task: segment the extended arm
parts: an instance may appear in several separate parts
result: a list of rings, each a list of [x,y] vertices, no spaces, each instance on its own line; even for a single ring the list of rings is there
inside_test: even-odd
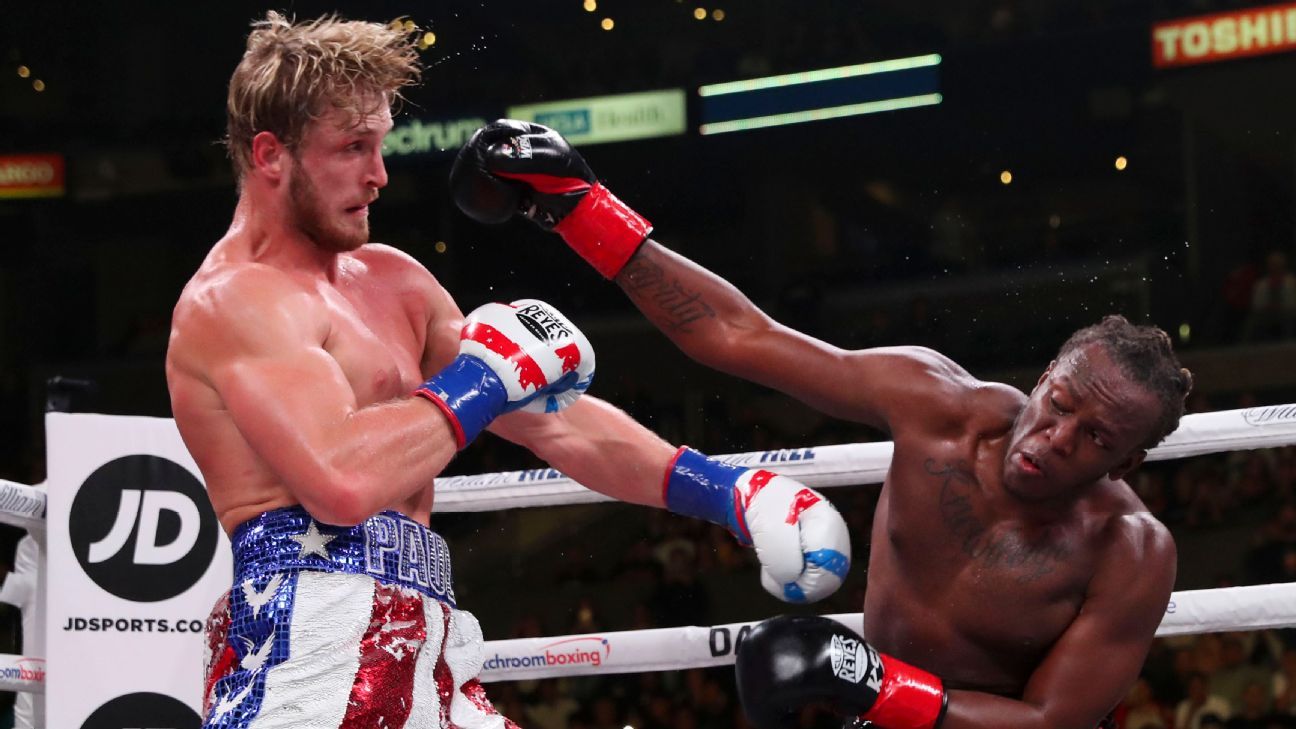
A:
[[[851,550],[848,530],[838,511],[818,493],[793,480],[767,471],[726,465],[690,449],[676,449],[610,404],[587,396],[557,414],[536,415],[522,413],[507,415],[492,424],[492,431],[533,451],[536,455],[586,487],[623,501],[655,507],[725,526],[745,545],[753,546],[762,565],[761,583],[768,592],[788,602],[812,602],[833,593],[841,584],[849,568]]]
[[[499,222],[518,210],[538,224],[559,233],[572,248],[606,277],[615,280],[647,317],[689,356],[704,364],[787,393],[828,414],[890,430],[893,417],[930,410],[921,406],[948,399],[973,379],[942,355],[922,348],[902,347],[847,351],[777,323],[725,279],[646,238],[652,226],[598,183],[582,157],[555,132],[540,125],[503,120],[482,128],[460,152],[450,180],[457,204],[471,217],[484,222]]]

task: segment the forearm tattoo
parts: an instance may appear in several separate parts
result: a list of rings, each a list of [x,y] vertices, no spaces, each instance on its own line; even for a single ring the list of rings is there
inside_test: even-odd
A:
[[[1052,543],[1045,539],[1035,543],[1030,543],[1019,530],[1007,525],[987,526],[976,513],[972,499],[978,486],[966,462],[939,464],[933,459],[927,459],[924,463],[925,470],[941,482],[940,497],[940,510],[942,523],[959,542],[961,551],[974,561],[981,562],[985,567],[1013,572],[1018,583],[1032,582],[1054,571],[1055,566],[1068,557],[1068,550],[1064,545]]]
[[[631,260],[618,278],[621,286],[635,303],[659,326],[681,333],[694,333],[691,324],[703,319],[716,318],[716,312],[702,296],[701,292],[684,287],[677,278],[668,275],[660,265],[640,255]]]

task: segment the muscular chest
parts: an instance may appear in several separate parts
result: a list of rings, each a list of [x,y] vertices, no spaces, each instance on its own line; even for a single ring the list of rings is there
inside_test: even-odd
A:
[[[420,369],[427,323],[414,322],[410,313],[395,296],[385,296],[364,292],[331,290],[325,294],[330,320],[330,329],[323,346],[338,364],[351,386],[359,404],[363,406],[408,394],[422,379]]]
[[[928,652],[960,674],[971,665],[980,668],[975,680],[1010,693],[1077,615],[1093,566],[1082,529],[1074,525],[1032,526],[1005,512],[993,494],[1001,472],[973,440],[918,450],[899,447],[875,518],[870,567],[868,625],[891,650]]]

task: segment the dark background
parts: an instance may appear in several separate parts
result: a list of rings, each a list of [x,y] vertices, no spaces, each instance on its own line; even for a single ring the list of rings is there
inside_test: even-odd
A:
[[[402,15],[437,33],[422,87],[410,92],[406,112],[421,118],[500,115],[510,104],[669,88],[690,93],[690,131],[686,136],[584,147],[584,155],[608,186],[655,222],[654,237],[731,279],[776,318],[846,347],[923,343],[947,352],[978,376],[1029,387],[1069,332],[1112,312],[1166,328],[1197,378],[1194,412],[1294,400],[1292,315],[1260,327],[1250,297],[1272,254],[1296,254],[1295,54],[1279,54],[1164,71],[1152,68],[1151,25],[1158,20],[1246,7],[1226,0],[1097,0],[1085,3],[723,0],[724,21],[693,19],[694,2],[602,0],[591,14],[577,0],[297,3],[278,6],[305,19],[329,11],[383,22]],[[0,200],[0,477],[32,483],[45,477],[42,419],[50,376],[94,382],[68,396],[76,410],[169,416],[162,366],[172,306],[185,282],[228,224],[236,194],[222,147],[225,89],[251,22],[268,6],[248,3],[83,3],[6,0],[0,8],[0,153],[58,152],[68,159],[68,193],[60,199]],[[593,392],[625,408],[664,436],[717,453],[876,439],[882,434],[824,418],[774,393],[713,373],[686,360],[604,281],[552,237],[521,221],[486,229],[459,215],[447,195],[448,155],[389,160],[391,183],[372,211],[373,238],[406,249],[429,267],[464,307],[524,296],[548,299],[580,323],[598,350],[600,368]],[[757,619],[785,609],[755,587],[752,559],[719,530],[630,506],[526,509],[435,519],[456,550],[456,589],[493,638]],[[1132,484],[1179,541],[1179,588],[1296,580],[1296,453],[1292,448],[1146,466]],[[709,137],[696,134],[697,85],[934,52],[942,54],[940,106]],[[701,698],[718,679],[668,673],[570,689],[598,715],[612,700],[618,723],[650,715],[661,698],[670,711],[712,713],[707,727],[741,726],[728,691]],[[820,612],[859,610],[875,486],[831,491],[856,536],[852,579]],[[1185,687],[1166,667],[1181,653],[1218,643],[1205,636],[1197,643],[1156,643],[1147,671],[1158,701],[1171,707]],[[486,437],[451,464],[457,474],[537,465],[531,456]],[[547,703],[527,688],[507,683],[491,690],[514,717]],[[685,713],[662,726],[689,726]]]

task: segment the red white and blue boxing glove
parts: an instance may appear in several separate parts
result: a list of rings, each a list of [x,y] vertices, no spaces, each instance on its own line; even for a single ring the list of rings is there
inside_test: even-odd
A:
[[[803,705],[827,705],[849,720],[843,729],[875,725],[883,729],[937,729],[943,717],[948,697],[938,676],[877,651],[858,634],[833,620],[815,616],[782,616],[759,623],[738,646],[736,657],[736,682],[742,708],[756,729],[783,729],[797,725],[796,718]]]
[[[651,224],[608,191],[597,179],[580,154],[554,130],[536,123],[503,119],[480,128],[460,150],[450,174],[451,195],[463,213],[482,223],[500,223],[519,212],[544,229],[559,233],[570,247],[607,278],[614,278],[651,232]]]
[[[524,299],[507,304],[493,303],[484,305],[469,313],[461,330],[459,354],[453,362],[416,389],[415,394],[429,399],[447,415],[454,430],[458,446],[461,450],[498,416],[518,409],[534,412],[555,412],[569,406],[590,386],[595,368],[595,353],[583,333],[556,309],[538,300]]]
[[[761,565],[761,586],[781,600],[796,603],[813,602],[828,596],[841,585],[849,569],[851,554],[849,531],[840,514],[821,494],[790,478],[759,469],[747,469],[727,464],[682,446],[668,471],[664,482],[666,507],[672,512],[703,519],[727,528],[741,543],[754,547]]]

